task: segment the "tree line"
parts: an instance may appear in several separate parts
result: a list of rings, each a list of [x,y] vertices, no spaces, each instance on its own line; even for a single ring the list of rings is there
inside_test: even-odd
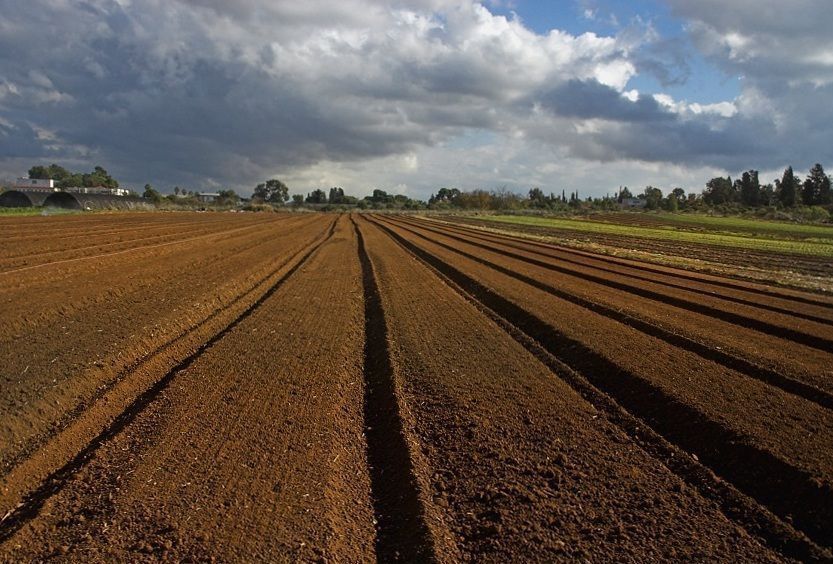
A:
[[[774,183],[762,185],[759,180],[758,170],[750,170],[742,173],[741,177],[732,182],[731,177],[717,177],[709,180],[703,193],[703,198],[708,204],[718,205],[736,202],[749,207],[780,205],[784,207],[794,207],[799,205],[812,206],[825,206],[833,204],[833,192],[831,192],[831,179],[825,172],[821,164],[815,164],[810,170],[803,182],[796,177],[791,166],[785,169],[780,179],[776,179]]]
[[[72,172],[56,164],[52,164],[48,166],[37,165],[30,168],[28,172],[29,179],[50,179],[54,181],[55,186],[61,189],[84,187],[90,188],[95,187],[118,188],[120,183],[112,177],[105,169],[99,166],[95,166],[92,172],[88,173]]]
[[[478,189],[464,191],[450,187],[442,187],[426,201],[377,189],[363,198],[347,195],[341,187],[313,190],[305,194],[290,194],[289,186],[275,177],[255,185],[251,200],[253,204],[308,206],[323,208],[330,206],[355,207],[361,209],[412,209],[509,210],[532,209],[559,211],[590,209],[610,210],[625,207],[635,207],[653,210],[707,209],[715,206],[792,208],[809,205],[821,213],[826,209],[833,211],[833,192],[830,179],[821,164],[815,164],[802,181],[789,165],[779,178],[770,183],[761,184],[758,170],[744,171],[734,182],[730,176],[711,178],[700,193],[689,193],[677,187],[664,194],[658,187],[648,186],[636,195],[627,187],[622,187],[613,195],[582,198],[577,190],[546,193],[536,186],[525,194],[519,194],[504,187],[492,190]],[[33,166],[29,171],[29,178],[54,179],[58,188],[103,186],[114,189],[120,185],[104,168],[97,166],[89,173],[72,172],[53,163],[48,166]],[[200,204],[197,192],[174,187],[174,194],[166,196],[147,183],[142,196],[158,204],[166,200],[185,205]],[[223,206],[237,205],[241,199],[233,189],[220,190],[214,203]]]
[[[296,206],[308,205],[321,206],[351,206],[363,209],[420,209],[426,207],[426,203],[401,194],[388,194],[385,190],[374,189],[370,195],[360,199],[346,194],[342,187],[333,187],[328,190],[316,189],[306,194],[292,194],[291,199],[291,205]],[[253,203],[280,205],[285,205],[290,200],[289,189],[283,182],[277,179],[271,179],[257,185],[254,190],[252,198]]]

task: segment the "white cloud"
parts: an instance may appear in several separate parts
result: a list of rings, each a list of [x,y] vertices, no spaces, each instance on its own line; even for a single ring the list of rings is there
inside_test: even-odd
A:
[[[686,77],[669,69],[686,66],[678,45],[667,45],[650,23],[637,21],[616,35],[572,34],[558,30],[538,35],[516,18],[497,15],[475,0],[361,0],[289,2],[254,0],[97,0],[84,3],[0,0],[0,125],[0,169],[38,160],[93,158],[133,184],[228,185],[243,189],[268,176],[279,175],[302,189],[339,184],[360,193],[375,185],[405,185],[412,193],[425,195],[439,184],[547,184],[547,174],[557,174],[560,182],[580,177],[599,160],[611,171],[650,171],[649,162],[724,167],[778,147],[777,137],[792,108],[767,113],[773,94],[753,78],[739,99],[706,104],[640,92],[627,86],[639,72],[653,72],[671,84]],[[757,77],[762,39],[742,34],[742,28],[708,56],[723,57],[738,72]],[[690,32],[700,45],[710,34],[726,32],[692,11]],[[827,51],[809,51],[801,59],[822,67]],[[26,41],[34,31],[49,33],[49,42]],[[555,171],[553,160],[570,164]],[[791,73],[788,80],[803,80],[803,74]],[[489,141],[468,146],[471,137]]]

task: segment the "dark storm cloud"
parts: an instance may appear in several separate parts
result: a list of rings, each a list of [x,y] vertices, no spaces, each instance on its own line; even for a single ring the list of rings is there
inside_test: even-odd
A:
[[[660,106],[652,97],[642,97],[633,101],[621,95],[618,91],[595,80],[587,81],[572,80],[541,96],[540,100],[543,106],[557,115],[570,118],[591,119],[602,119],[623,122],[640,122],[675,121],[676,115]]]
[[[392,155],[408,155],[473,131],[543,141],[554,150],[593,160],[632,160],[746,166],[750,155],[762,160],[818,152],[832,118],[826,106],[811,116],[808,109],[830,95],[830,83],[815,84],[811,92],[764,82],[768,62],[749,55],[743,64],[753,88],[737,104],[737,113],[674,102],[662,103],[643,93],[634,101],[620,94],[635,72],[651,72],[667,84],[682,81],[687,70],[678,45],[636,33],[623,37],[574,36],[560,32],[537,36],[519,22],[491,15],[481,4],[467,0],[346,0],[342,3],[184,0],[170,2],[159,0],[61,2],[0,0],[0,161],[19,166],[20,157],[101,164],[131,184],[248,186],[268,175],[303,169],[320,162],[357,163]],[[712,28],[702,14],[691,12],[693,41],[701,46]],[[787,144],[783,131],[803,130],[801,139]],[[805,56],[817,76],[826,67]],[[775,100],[785,116],[766,110]],[[724,46],[708,56],[726,59]]]

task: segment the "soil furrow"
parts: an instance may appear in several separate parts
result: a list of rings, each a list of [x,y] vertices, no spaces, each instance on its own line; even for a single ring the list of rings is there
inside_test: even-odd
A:
[[[129,368],[135,372],[166,355],[169,349],[175,354],[178,344],[192,334],[198,333],[205,327],[213,331],[209,337],[178,360],[160,376],[151,375],[150,386],[136,393],[133,400],[118,414],[106,415],[110,401],[105,401],[111,390],[118,392],[117,386],[128,379],[117,379],[108,386],[102,387],[91,405],[101,403],[104,414],[95,413],[85,418],[95,409],[82,405],[76,413],[69,413],[75,425],[88,429],[102,428],[100,420],[107,419],[104,429],[70,457],[62,453],[79,441],[78,433],[68,424],[66,441],[60,433],[51,441],[44,444],[47,453],[32,452],[28,459],[20,460],[3,475],[2,489],[4,509],[12,508],[3,519],[0,534],[7,537],[35,515],[46,500],[63,486],[90,458],[101,445],[126,425],[166,387],[175,374],[190,365],[204,352],[258,308],[332,236],[336,225],[334,220],[324,236],[289,258],[244,295],[239,296],[226,307],[215,312],[196,326],[167,342],[145,355]],[[52,472],[36,486],[24,483],[37,474],[46,474],[41,467],[56,459],[70,459]],[[240,301],[253,293],[258,296],[228,321],[221,320],[222,313],[234,310]],[[223,323],[217,328],[210,327],[215,320]],[[282,272],[288,264],[293,264],[286,271]]]
[[[508,325],[416,254],[382,226],[373,222],[367,233],[373,235],[374,261],[382,261],[387,303],[394,310],[398,355],[407,395],[414,407],[417,425],[435,476],[435,503],[450,504],[451,528],[461,531],[459,546],[464,560],[491,561],[520,560],[542,562],[572,559],[641,561],[692,558],[676,541],[677,527],[695,526],[697,517],[677,519],[667,514],[663,532],[654,532],[650,547],[629,545],[645,537],[613,534],[603,541],[593,540],[597,534],[605,535],[609,500],[616,499],[618,508],[608,516],[634,518],[627,530],[650,528],[651,514],[659,509],[665,488],[657,470],[671,475],[669,467],[693,487],[680,489],[688,499],[673,502],[699,516],[704,499],[691,497],[694,492],[736,511],[733,518],[780,550],[801,558],[824,558],[825,552],[716,477],[686,454],[664,441],[597,392],[575,373],[539,347],[517,330],[507,332]],[[655,480],[656,503],[641,504],[634,514],[629,508],[634,494],[645,500],[642,484]],[[712,546],[708,538],[715,529],[699,537],[703,547]],[[563,377],[566,373],[584,382],[584,388]],[[586,524],[576,532],[572,521],[577,517]],[[735,558],[700,555],[693,559]],[[420,276],[437,276],[433,285]],[[463,307],[447,294],[462,298]],[[745,549],[745,559],[758,559]],[[583,406],[582,396],[595,407]],[[545,477],[544,485],[538,485],[538,475]],[[605,470],[606,464],[623,467]]]
[[[332,237],[336,224],[333,220],[325,237],[313,243],[293,265],[275,280],[252,302],[208,339],[179,361],[138,396],[106,425],[103,430],[58,469],[50,473],[39,485],[23,496],[14,509],[8,511],[0,524],[0,542],[8,538],[24,524],[36,516],[47,499],[60,490],[74,474],[78,472],[104,443],[126,427],[160,392],[166,388],[177,374],[189,366],[207,350],[253,313],[260,306],[328,240]],[[15,473],[20,471],[22,464],[13,469],[4,476],[4,498],[16,478]],[[140,364],[152,359],[181,339],[180,337],[165,344],[142,360]],[[264,281],[281,271],[283,266],[292,261],[292,257],[268,277]],[[50,445],[52,451],[61,451],[61,445]],[[199,325],[207,323],[220,312],[216,313]],[[30,474],[32,469],[24,468],[24,474]],[[197,331],[199,326],[186,333]],[[104,389],[102,396],[107,395]],[[60,441],[60,435],[55,439]]]
[[[704,344],[629,314],[625,311],[592,301],[554,286],[529,277],[480,257],[409,230],[413,234],[423,238],[454,252],[566,301],[573,303],[588,310],[624,324],[651,336],[710,360],[815,403],[829,409],[833,409],[833,394],[805,382],[799,381],[726,352],[715,347]]]
[[[119,433],[107,440],[61,491],[49,498],[43,511],[0,547],[0,559],[40,560],[56,556],[63,559],[94,561],[334,561],[364,562],[373,560],[373,517],[362,420],[362,382],[363,303],[357,241],[347,218],[341,217],[334,232],[269,297],[176,375],[167,387]]]
[[[741,327],[748,328],[770,335],[787,339],[824,352],[833,350],[833,340],[819,335],[801,331],[717,307],[662,293],[657,291],[585,272],[579,272],[567,267],[501,249],[469,242],[470,244],[507,257],[525,262],[544,269],[575,277],[617,290],[718,319]]]
[[[648,238],[593,234],[582,231],[571,231],[528,226],[510,225],[509,230],[558,239],[560,246],[593,244],[608,248],[625,250],[636,249],[655,255],[659,259],[664,256],[682,257],[688,259],[712,262],[706,268],[711,270],[715,266],[722,266],[719,270],[720,275],[752,282],[757,280],[732,267],[739,265],[751,266],[757,269],[769,271],[773,274],[794,272],[803,275],[817,277],[829,277],[831,273],[831,262],[825,257],[768,252],[758,252],[747,249],[736,249],[696,243],[681,243],[677,241],[664,241]],[[789,277],[777,276],[772,281],[787,288],[792,287],[805,291],[809,289],[802,284],[796,287],[791,284]],[[494,227],[496,222],[487,222],[475,220],[477,225]],[[502,223],[499,228],[507,228]],[[699,270],[693,266],[692,271]]]
[[[769,287],[753,282],[744,283],[710,274],[694,272],[671,267],[665,267],[613,256],[599,254],[563,246],[553,243],[545,243],[519,235],[511,235],[495,231],[485,226],[471,225],[454,221],[439,221],[443,225],[452,226],[468,232],[487,234],[496,238],[517,243],[521,242],[528,245],[577,257],[591,259],[597,261],[604,261],[649,273],[678,278],[773,298],[794,301],[822,308],[833,309],[833,302],[821,299],[821,296],[812,296],[798,290]]]
[[[592,302],[597,302],[659,327],[747,361],[833,395],[833,374],[830,370],[831,354],[825,351],[724,321],[710,316],[630,294],[589,281],[581,276],[570,276],[484,249],[467,245],[440,235],[430,235],[430,241],[437,240],[500,265],[511,270]],[[814,334],[830,337],[829,327],[794,319],[790,326]],[[781,324],[791,321],[778,315],[759,310],[755,317]],[[741,307],[727,303],[727,309]]]
[[[212,229],[210,225],[199,225],[187,230],[177,231],[164,230],[165,232],[134,238],[122,239],[117,241],[87,245],[81,245],[63,249],[51,250],[40,244],[34,245],[35,249],[24,254],[0,256],[0,271],[11,270],[17,268],[32,267],[72,258],[80,258],[71,255],[87,256],[93,254],[97,256],[105,256],[117,251],[137,248],[150,247],[155,244],[168,242],[172,239],[179,241],[191,241],[202,235],[214,234],[219,235],[231,229],[225,230]],[[111,252],[107,249],[115,247]]]
[[[89,255],[46,262],[33,265],[15,268],[0,271],[0,276],[15,274],[36,269],[51,267],[64,264],[103,258],[132,252],[143,251],[181,244],[232,233],[242,232],[260,228],[259,224],[250,226],[239,227],[217,232],[213,232],[179,240],[147,245],[142,245],[126,249],[93,255]]]
[[[592,349],[554,329],[551,325],[516,305],[451,265],[408,240],[390,228],[381,225],[387,232],[419,257],[464,288],[482,303],[528,335],[552,354],[583,375],[590,382],[671,442],[692,453],[697,452],[701,461],[741,490],[768,507],[783,518],[787,518],[816,541],[826,546],[833,545],[833,532],[829,525],[833,520],[833,491],[815,477],[754,446],[735,432],[674,397],[652,383],[622,369]]]
[[[268,238],[248,238],[232,246],[224,245],[219,257],[212,252],[205,260],[185,262],[177,254],[164,261],[159,257],[149,257],[144,266],[131,264],[109,275],[108,280],[119,285],[120,293],[111,295],[94,282],[100,272],[78,273],[69,287],[58,288],[53,302],[44,294],[41,304],[54,319],[41,319],[33,314],[33,305],[18,301],[13,302],[30,326],[21,326],[10,310],[0,346],[7,349],[5,366],[0,367],[0,380],[4,380],[4,394],[0,401],[0,460],[1,474],[9,470],[15,461],[31,453],[49,437],[63,429],[99,397],[130,374],[156,364],[160,358],[179,358],[206,339],[272,280],[313,241],[322,235],[322,222],[289,232],[284,229],[266,231]],[[76,303],[78,291],[98,294],[92,303]],[[160,294],[169,297],[172,308],[160,308]],[[71,305],[54,306],[73,294],[75,299]],[[149,268],[155,268],[156,278],[141,276]],[[21,343],[18,335],[22,332],[33,335]],[[263,246],[262,241],[272,239],[278,244]],[[248,249],[253,240],[257,246]]]
[[[509,242],[483,235],[478,235],[451,227],[443,230],[439,230],[426,226],[426,222],[412,221],[408,224],[452,237],[451,232],[463,236],[453,238],[491,250],[495,250],[494,245],[502,245],[538,256],[559,261],[577,266],[645,282],[656,284],[682,291],[736,303],[814,322],[827,325],[833,325],[833,318],[824,317],[790,308],[718,292],[720,290],[706,289],[677,283],[667,279],[670,275],[666,274],[661,278],[645,276],[629,272],[630,267],[615,269],[598,264],[594,261],[582,260],[565,257],[563,253],[543,252],[528,248],[532,246],[517,242]],[[471,239],[485,241],[486,245],[475,243]]]
[[[365,310],[365,336],[364,359],[365,387],[364,415],[374,507],[377,522],[376,557],[381,562],[406,561],[436,561],[432,540],[425,519],[425,511],[422,505],[403,426],[389,353],[386,321],[376,280],[361,231],[354,221],[353,225],[358,241],[359,257],[362,269]]]

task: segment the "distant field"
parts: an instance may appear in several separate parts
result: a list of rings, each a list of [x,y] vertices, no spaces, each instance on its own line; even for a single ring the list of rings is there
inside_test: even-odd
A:
[[[744,279],[833,293],[833,227],[814,225],[797,225],[771,221],[686,215],[633,213],[595,214],[589,218],[574,218],[511,216],[446,216],[443,221],[514,234],[591,252]]]
[[[723,233],[753,233],[762,237],[814,239],[815,238],[826,240],[833,239],[833,226],[799,224],[781,221],[732,217],[711,216],[696,214],[680,214],[660,213],[654,214],[622,212],[596,215],[587,218],[594,221],[649,227],[656,227],[697,231],[705,230]]]
[[[784,224],[780,223],[731,218],[676,216],[661,216],[668,221],[667,225],[648,226],[622,222],[612,223],[598,220],[520,216],[492,216],[480,218],[492,222],[525,225],[591,233],[694,243],[782,253],[800,254],[833,258],[833,228]],[[759,230],[753,233],[734,233],[721,231],[739,227]],[[709,232],[691,230],[690,226],[711,227]],[[674,221],[680,222],[680,229],[672,225]],[[807,236],[815,237],[808,241]]]

